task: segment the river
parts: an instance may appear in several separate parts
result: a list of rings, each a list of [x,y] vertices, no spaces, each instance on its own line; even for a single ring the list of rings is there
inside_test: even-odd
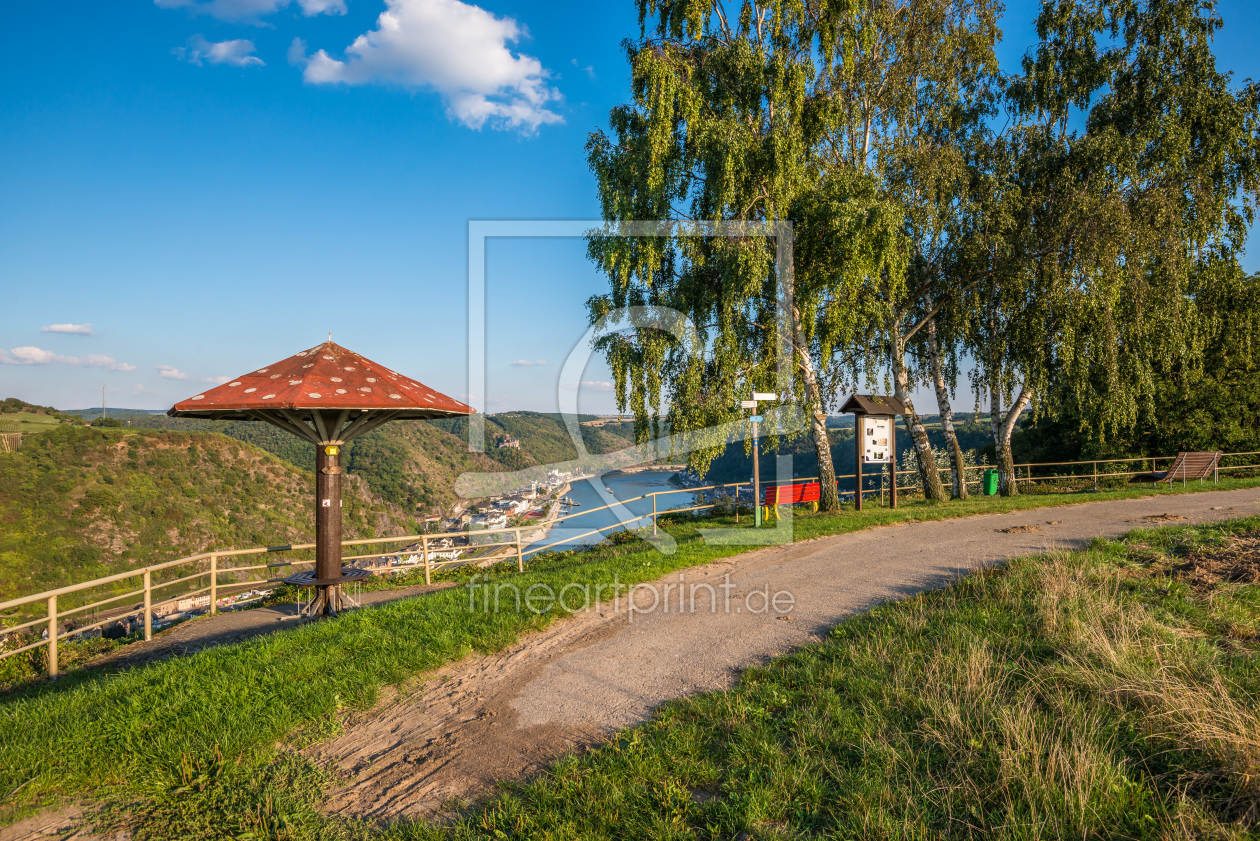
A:
[[[626,511],[624,529],[651,525],[652,499],[642,499],[627,503],[623,512],[613,509],[590,511],[611,504],[608,494],[620,502],[654,492],[671,491],[668,496],[657,496],[658,513],[674,508],[689,507],[695,504],[693,492],[668,484],[673,471],[646,471],[632,474],[616,474],[574,481],[567,496],[578,504],[562,513],[573,516],[556,524],[544,539],[531,545],[530,550],[545,547],[558,549],[599,543],[611,530],[592,535],[582,536],[587,532],[619,523],[619,516]]]

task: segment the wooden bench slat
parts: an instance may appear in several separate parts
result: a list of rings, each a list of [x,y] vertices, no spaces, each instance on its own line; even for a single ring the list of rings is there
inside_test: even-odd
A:
[[[768,486],[764,489],[763,503],[766,507],[783,504],[794,504],[806,502],[818,502],[821,497],[819,482],[811,483],[796,483],[789,485],[782,485]]]
[[[1222,456],[1220,451],[1211,452],[1203,451],[1183,451],[1178,454],[1169,468],[1163,471],[1154,471],[1138,474],[1130,478],[1131,482],[1151,481],[1157,483],[1163,481],[1171,482],[1177,479],[1204,479],[1213,474]]]

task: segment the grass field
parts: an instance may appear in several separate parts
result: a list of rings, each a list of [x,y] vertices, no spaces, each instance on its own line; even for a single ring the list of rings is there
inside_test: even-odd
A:
[[[0,433],[17,433],[32,434],[44,432],[57,427],[61,423],[57,419],[44,414],[24,412],[0,415]]]
[[[1260,598],[1254,585],[1198,588],[1179,579],[1174,568],[1186,554],[1260,527],[1254,520],[1226,527],[1164,530],[1077,554],[1026,560],[846,622],[826,642],[748,674],[737,689],[671,705],[656,719],[590,756],[565,760],[550,774],[441,829],[422,824],[395,825],[384,834],[401,837],[735,837],[976,834],[999,825],[1009,837],[1235,835],[1254,827],[1259,758],[1255,695],[1260,689]],[[82,673],[12,693],[0,701],[0,814],[5,821],[62,799],[90,796],[106,806],[101,821],[127,823],[138,838],[360,838],[378,834],[378,827],[321,817],[315,807],[328,778],[285,746],[334,732],[342,710],[372,704],[378,690],[471,652],[497,650],[557,615],[469,613],[463,589],[357,611],[331,621],[114,675]],[[721,519],[670,524],[679,551],[665,556],[637,541],[540,559],[517,581],[551,583],[630,584],[741,551],[700,542],[696,526],[724,525]],[[1093,493],[1076,497],[1026,497],[796,518],[797,540],[892,522],[1109,498]],[[1222,701],[1208,709],[1203,700],[1214,692]],[[1179,692],[1196,706],[1177,708]]]

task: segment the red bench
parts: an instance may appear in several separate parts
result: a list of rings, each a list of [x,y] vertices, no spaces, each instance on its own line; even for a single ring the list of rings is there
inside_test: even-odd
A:
[[[820,499],[820,484],[816,482],[806,482],[786,485],[765,486],[763,502],[767,518],[773,516],[777,518],[777,506],[783,504],[813,503],[813,510],[817,511],[817,506]]]

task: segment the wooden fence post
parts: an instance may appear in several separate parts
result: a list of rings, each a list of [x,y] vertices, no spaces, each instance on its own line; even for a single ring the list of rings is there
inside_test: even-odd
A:
[[[735,489],[735,521],[738,525],[740,521],[740,506],[739,499],[740,487],[739,483],[735,483],[734,487]]]
[[[217,614],[217,594],[218,590],[217,577],[218,570],[217,567],[218,554],[212,554],[210,560],[210,614],[213,615]]]
[[[1096,460],[1093,464],[1093,471],[1094,489],[1096,492],[1099,490],[1098,481],[1098,466]]]
[[[523,551],[521,533],[521,528],[515,529],[516,549],[518,572],[524,572],[523,557]]]
[[[431,585],[431,564],[427,534],[422,537],[422,549],[425,573],[425,581],[426,585]]]
[[[48,613],[48,674],[50,678],[56,678],[58,674],[58,656],[57,599],[56,594],[48,597],[47,603]]]
[[[653,535],[658,536],[657,521],[657,496],[655,492],[651,493],[652,499],[652,515]]]
[[[146,569],[143,574],[143,585],[144,591],[142,620],[144,631],[144,640],[149,641],[152,637],[151,579],[151,574],[150,570]]]

